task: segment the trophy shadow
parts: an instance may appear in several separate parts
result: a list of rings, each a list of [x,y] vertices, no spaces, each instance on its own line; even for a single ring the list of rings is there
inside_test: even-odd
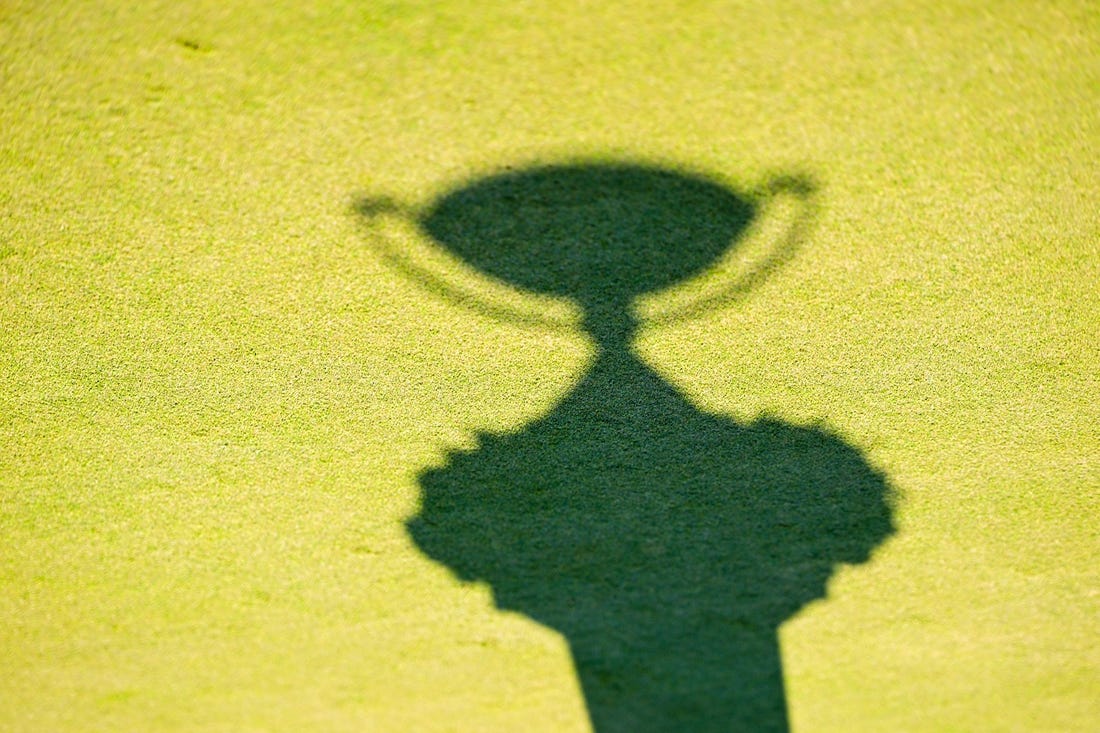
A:
[[[632,299],[700,273],[737,242],[757,212],[757,202],[703,176],[628,163],[534,167],[483,179],[456,188],[423,214],[420,227],[452,254],[492,276],[531,291],[571,297],[584,308],[586,329],[598,346],[596,360],[575,388],[545,416],[510,434],[480,434],[476,449],[452,453],[444,465],[420,474],[420,508],[406,529],[421,551],[465,580],[486,582],[499,608],[521,613],[561,633],[568,642],[594,731],[785,731],[789,729],[778,628],[808,602],[825,597],[827,581],[839,565],[864,563],[894,531],[890,482],[853,446],[828,430],[764,418],[745,423],[699,410],[639,358],[630,344],[636,327],[629,310]]]

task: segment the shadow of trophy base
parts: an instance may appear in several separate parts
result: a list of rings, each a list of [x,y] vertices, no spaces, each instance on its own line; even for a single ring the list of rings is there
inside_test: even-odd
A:
[[[579,387],[548,416],[515,435],[485,436],[477,451],[454,454],[446,466],[422,475],[422,506],[408,528],[419,548],[464,579],[487,581],[500,608],[517,611],[561,633],[569,643],[594,730],[603,733],[658,731],[786,731],[788,726],[777,630],[803,604],[823,596],[835,563],[860,563],[891,529],[882,476],[870,469],[857,451],[827,432],[765,420],[746,425],[698,411],[628,351],[605,353]]]

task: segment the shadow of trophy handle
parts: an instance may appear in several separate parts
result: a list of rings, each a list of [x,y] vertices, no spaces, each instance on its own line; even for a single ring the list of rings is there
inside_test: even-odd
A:
[[[434,203],[422,205],[411,204],[385,194],[360,197],[353,207],[372,230],[371,240],[384,261],[430,292],[446,300],[499,321],[557,332],[574,333],[585,328],[583,310],[573,298],[538,292],[484,272],[447,248],[428,245],[424,240],[436,240],[428,225]],[[636,320],[647,325],[661,326],[682,322],[731,305],[745,298],[778,270],[791,261],[808,238],[818,211],[817,196],[819,188],[811,176],[800,174],[777,174],[738,195],[757,222],[753,228],[764,231],[753,249],[760,250],[746,262],[735,262],[731,245],[725,263],[719,261],[711,269],[678,285],[650,293],[635,293],[636,301],[631,309]],[[379,223],[387,218],[412,226],[418,234],[401,236],[384,232]],[[776,232],[773,219],[783,219],[783,229]],[[786,215],[775,212],[786,208]]]
[[[368,228],[371,242],[382,261],[436,297],[497,321],[550,332],[574,334],[582,327],[581,311],[575,304],[564,299],[537,295],[517,288],[471,268],[459,258],[443,248],[426,244],[424,240],[423,223],[428,207],[410,204],[390,196],[383,195],[358,198],[353,205],[354,212],[360,215]],[[416,233],[385,231],[382,224],[386,219],[415,229]]]
[[[674,325],[728,307],[742,300],[793,259],[808,239],[819,212],[818,185],[812,177],[804,174],[776,174],[747,192],[747,198],[753,203],[756,213],[755,235],[751,232],[744,238],[755,241],[739,250],[757,250],[744,264],[736,261],[718,262],[703,276],[661,293],[642,296],[633,308],[639,321],[652,326]]]

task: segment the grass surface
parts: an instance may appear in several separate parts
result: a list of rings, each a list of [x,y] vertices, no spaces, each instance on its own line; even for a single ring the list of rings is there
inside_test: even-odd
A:
[[[747,191],[776,173],[801,172],[818,181],[818,219],[798,254],[743,300],[670,326],[644,325],[634,345],[643,362],[700,410],[745,424],[764,418],[827,429],[863,455],[897,489],[896,533],[867,563],[837,573],[827,594],[779,629],[791,727],[797,731],[1088,731],[1100,717],[1100,589],[1097,498],[1100,493],[1100,172],[1100,17],[1092,3],[629,3],[628,9],[585,3],[80,3],[0,3],[0,468],[0,728],[16,731],[213,730],[584,730],[587,712],[564,638],[522,615],[497,610],[485,584],[464,584],[416,548],[404,525],[420,508],[420,479],[484,433],[517,433],[551,413],[594,363],[596,346],[579,328],[540,329],[441,297],[385,257],[386,241],[424,254],[424,264],[481,300],[499,298],[539,313],[556,307],[462,269],[401,221],[367,227],[353,204],[366,195],[422,206],[457,185],[505,168],[580,158],[623,159],[700,172]]]

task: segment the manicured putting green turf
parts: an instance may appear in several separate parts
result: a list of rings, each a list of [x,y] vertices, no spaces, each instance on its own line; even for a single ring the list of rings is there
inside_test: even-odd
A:
[[[644,720],[713,721],[684,700],[729,700],[719,667],[754,680],[736,709],[783,723],[762,700],[780,677],[792,731],[1092,731],[1100,717],[1100,516],[1100,206],[1100,14],[1091,2],[635,3],[32,3],[0,3],[0,730],[24,731],[211,730],[378,731],[586,730],[590,712],[611,731],[617,691],[645,696]],[[833,514],[810,501],[755,506],[798,539],[786,546],[698,486],[812,476],[832,487],[837,470],[881,500]],[[563,485],[605,497],[604,470],[653,484],[640,504],[561,504]],[[580,249],[547,271],[522,252],[502,261],[485,241],[535,245],[535,261],[557,257],[572,231],[596,231],[613,250]],[[616,192],[564,203],[531,173],[564,167],[588,177],[571,188]],[[795,227],[810,198],[758,205],[774,180],[813,182],[812,217]],[[568,585],[625,576],[648,577],[650,593],[631,598]],[[546,502],[527,494],[518,508],[488,493],[524,477],[549,480]],[[502,208],[472,230],[463,192]],[[514,206],[544,225],[506,239]],[[646,454],[692,502],[637,469]],[[487,536],[446,530],[489,519],[505,526]],[[767,257],[794,227],[798,242],[773,268]],[[718,558],[734,538],[767,554]],[[740,586],[715,591],[716,567],[728,567]],[[525,537],[536,508],[549,512],[546,530]],[[668,240],[698,259],[661,258]],[[490,511],[455,502],[470,492]],[[714,598],[735,597],[736,619]]]

